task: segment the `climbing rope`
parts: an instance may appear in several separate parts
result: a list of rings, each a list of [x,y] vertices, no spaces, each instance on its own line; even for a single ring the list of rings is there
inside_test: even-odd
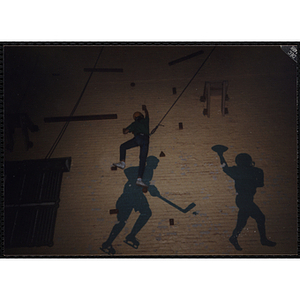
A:
[[[209,54],[201,65],[191,79],[182,91],[175,101],[169,109],[165,114],[156,127],[151,131],[151,135],[152,135],[156,132],[157,128],[161,125],[161,123],[165,118],[177,102],[183,94],[193,80],[199,72],[206,62],[211,55],[214,50],[215,50],[216,46],[215,46]]]
[[[56,148],[58,144],[62,138],[70,122],[71,121],[66,121],[58,136],[53,144],[45,158],[45,159],[49,159],[52,155]],[[84,87],[78,100],[75,105],[70,114],[70,117],[73,116],[82,98],[85,91],[92,76],[94,72],[93,70],[92,70],[88,79]],[[103,49],[103,47],[102,47],[94,65],[94,69],[93,67],[94,70],[102,53]]]

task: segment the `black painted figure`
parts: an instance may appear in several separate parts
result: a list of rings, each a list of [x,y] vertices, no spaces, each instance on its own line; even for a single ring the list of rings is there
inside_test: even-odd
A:
[[[14,147],[14,133],[16,128],[20,128],[22,129],[22,133],[24,137],[25,149],[28,150],[33,147],[33,142],[29,140],[28,128],[31,132],[35,132],[39,131],[39,127],[33,123],[27,114],[23,113],[16,113],[14,114],[7,114],[5,117],[5,121],[6,145],[6,149],[12,152]]]
[[[128,180],[124,187],[123,194],[119,198],[116,203],[116,208],[118,211],[117,217],[118,223],[114,225],[110,234],[106,242],[103,243],[100,249],[107,253],[111,254],[115,254],[115,250],[112,246],[112,243],[125,226],[128,219],[133,209],[139,212],[140,214],[131,231],[126,237],[124,242],[136,249],[138,248],[139,244],[138,240],[136,238],[136,234],[140,231],[150,218],[152,214],[149,204],[142,190],[135,183],[138,172],[139,167],[131,167],[124,170],[124,172]],[[156,157],[150,155],[147,159],[147,163],[144,174],[144,181],[149,184],[153,176],[153,170],[156,169],[159,161]]]
[[[115,166],[124,169],[126,165],[125,166],[126,154],[126,150],[136,147],[140,146],[139,166],[136,183],[136,185],[143,187],[148,187],[142,180],[144,173],[149,147],[149,114],[146,105],[143,105],[142,108],[145,112],[145,116],[139,112],[135,112],[133,115],[134,122],[129,125],[128,127],[123,129],[123,133],[127,135],[130,131],[134,134],[134,138],[131,139],[120,146],[120,162],[112,164]]]
[[[243,153],[237,155],[235,161],[237,166],[229,167],[222,153],[227,150],[223,148],[223,150],[219,151],[214,150],[218,153],[223,170],[230,177],[235,180],[236,196],[236,204],[239,209],[236,227],[233,231],[232,235],[229,240],[237,250],[241,251],[242,249],[238,243],[237,239],[242,230],[246,225],[248,218],[252,217],[257,223],[261,244],[272,247],[277,244],[267,239],[265,228],[265,216],[254,202],[254,196],[258,187],[264,187],[264,175],[263,170],[254,166],[255,164],[249,154]]]

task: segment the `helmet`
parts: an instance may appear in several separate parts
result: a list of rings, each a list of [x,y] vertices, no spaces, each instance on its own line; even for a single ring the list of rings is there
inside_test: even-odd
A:
[[[133,115],[133,119],[135,120],[139,120],[144,118],[143,114],[140,112],[135,112]]]
[[[156,169],[159,162],[159,159],[157,157],[153,156],[148,156],[146,162],[147,160],[147,166],[153,169]]]
[[[251,156],[249,154],[245,153],[241,153],[236,156],[235,161],[237,165],[237,166],[244,167],[254,166],[254,162],[252,160]]]

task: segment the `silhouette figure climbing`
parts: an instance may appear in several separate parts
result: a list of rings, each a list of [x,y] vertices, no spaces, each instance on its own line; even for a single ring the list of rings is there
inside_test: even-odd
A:
[[[149,147],[149,114],[146,105],[142,105],[142,109],[145,113],[145,117],[141,112],[135,112],[133,115],[134,122],[129,125],[128,127],[123,129],[123,133],[127,135],[130,131],[134,134],[134,138],[131,139],[120,146],[120,162],[112,164],[119,168],[124,169],[126,165],[125,163],[126,157],[126,151],[129,149],[140,146],[139,166],[136,183],[135,184],[139,186],[146,187],[147,189],[147,186],[142,180],[144,173]]]
[[[112,243],[125,226],[128,219],[133,209],[140,212],[140,215],[134,225],[130,233],[126,237],[124,242],[136,249],[139,247],[139,242],[136,238],[137,233],[143,228],[151,216],[152,214],[149,204],[141,188],[136,185],[136,177],[138,173],[139,167],[130,167],[126,169],[125,168],[124,172],[128,180],[124,187],[123,194],[119,198],[116,203],[116,208],[118,211],[117,217],[118,223],[114,225],[108,238],[102,245],[100,249],[106,253],[111,254],[115,254],[115,250],[112,246]],[[147,159],[147,163],[145,168],[143,180],[149,185],[149,184],[152,179],[153,175],[153,170],[156,169],[159,161],[156,157],[150,155]]]
[[[235,159],[237,166],[228,167],[223,154],[228,148],[225,146],[217,145],[211,148],[219,155],[222,168],[225,173],[233,179],[235,180],[236,198],[236,204],[239,209],[236,227],[233,231],[232,236],[228,239],[232,243],[236,250],[241,251],[242,249],[238,243],[237,239],[242,230],[246,225],[248,218],[252,217],[257,223],[258,230],[260,235],[260,240],[262,245],[273,247],[277,244],[267,239],[265,228],[265,216],[254,202],[254,196],[258,187],[264,187],[264,175],[263,170],[254,166],[255,164],[249,154],[245,153],[238,154]]]

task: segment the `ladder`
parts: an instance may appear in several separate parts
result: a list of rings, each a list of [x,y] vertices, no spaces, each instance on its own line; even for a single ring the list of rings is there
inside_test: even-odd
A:
[[[229,99],[227,92],[228,90],[228,81],[225,80],[220,82],[216,82],[206,81],[205,83],[203,95],[199,98],[201,102],[206,102],[206,107],[203,111],[203,115],[207,116],[209,119],[210,115],[210,108],[211,94],[212,90],[222,90],[221,107],[222,116],[224,116],[229,113],[228,112],[228,108],[226,107],[226,103]]]

